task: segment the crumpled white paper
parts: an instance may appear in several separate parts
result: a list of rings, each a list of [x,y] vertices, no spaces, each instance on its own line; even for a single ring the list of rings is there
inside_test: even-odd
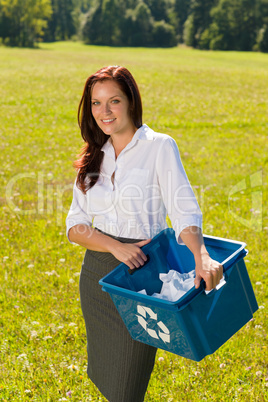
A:
[[[170,270],[167,274],[161,273],[159,275],[160,280],[164,283],[160,292],[161,293],[155,293],[151,295],[155,297],[174,302],[181,298],[183,296],[194,286],[195,270],[188,273],[180,273],[174,270]],[[145,288],[137,293],[139,293],[147,295]]]

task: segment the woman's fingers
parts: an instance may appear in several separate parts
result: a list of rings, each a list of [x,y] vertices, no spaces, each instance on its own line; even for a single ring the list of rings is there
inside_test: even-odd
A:
[[[223,268],[221,264],[214,260],[211,260],[211,271],[213,284],[213,288],[215,288],[219,283],[223,275]]]
[[[211,290],[216,287],[219,283],[223,275],[223,269],[222,265],[218,262],[210,258],[209,255],[205,255],[201,262],[197,267],[196,265],[196,273],[195,284],[196,288],[198,288],[200,284],[201,279],[205,280],[206,286],[206,290]]]
[[[147,244],[152,240],[149,239],[147,240],[142,241],[135,243],[120,243],[118,242],[117,246],[113,252],[113,255],[120,261],[126,264],[130,269],[139,268],[139,267],[144,265],[144,264],[147,259],[147,257],[142,250],[141,247]]]
[[[146,239],[148,240],[144,240],[130,245],[137,247],[135,249],[135,253],[133,254],[131,259],[130,262],[134,265],[133,268],[129,267],[132,269],[137,268],[144,265],[144,264],[147,260],[147,256],[144,253],[141,248],[142,247],[147,244],[152,240],[150,239]]]
[[[146,239],[148,240],[143,240],[139,242],[135,243],[134,244],[140,247],[142,247],[147,244],[151,242],[151,239]]]
[[[138,251],[135,255],[131,256],[130,262],[135,266],[132,268],[137,268],[144,265],[144,263],[147,259],[146,255],[142,252],[141,251],[140,255]]]

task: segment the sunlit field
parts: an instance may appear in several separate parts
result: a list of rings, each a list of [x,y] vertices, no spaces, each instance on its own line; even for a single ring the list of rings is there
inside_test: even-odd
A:
[[[36,50],[0,47],[0,190],[0,401],[106,401],[86,376],[86,334],[80,306],[78,283],[84,248],[69,244],[65,235],[65,220],[72,198],[72,188],[76,173],[72,165],[82,145],[76,115],[85,80],[93,72],[105,65],[124,65],[132,72],[140,87],[144,110],[144,122],[157,131],[169,134],[177,141],[184,165],[201,207],[204,219],[203,230],[206,234],[246,242],[248,251],[245,261],[257,300],[260,307],[253,319],[216,352],[198,363],[163,351],[158,351],[155,367],[146,396],[145,402],[218,401],[268,401],[267,336],[267,266],[268,254],[267,239],[268,97],[268,55],[259,53],[198,51],[182,47],[170,49],[116,48],[86,46],[79,43],[66,42],[51,44],[43,44]]]

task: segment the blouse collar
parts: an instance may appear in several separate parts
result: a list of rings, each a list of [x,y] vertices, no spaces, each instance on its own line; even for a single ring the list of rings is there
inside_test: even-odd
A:
[[[149,128],[146,124],[143,124],[135,133],[133,137],[130,142],[129,142],[125,148],[125,150],[126,150],[132,147],[138,140],[142,140],[149,141],[153,140],[153,130]],[[101,150],[106,154],[110,156],[114,155],[114,149],[111,142],[111,138],[109,138],[102,147]]]

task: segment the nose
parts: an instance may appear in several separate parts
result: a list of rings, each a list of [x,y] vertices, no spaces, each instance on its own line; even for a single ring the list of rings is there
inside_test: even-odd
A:
[[[104,103],[103,106],[103,113],[106,114],[110,114],[111,112],[109,103]]]

